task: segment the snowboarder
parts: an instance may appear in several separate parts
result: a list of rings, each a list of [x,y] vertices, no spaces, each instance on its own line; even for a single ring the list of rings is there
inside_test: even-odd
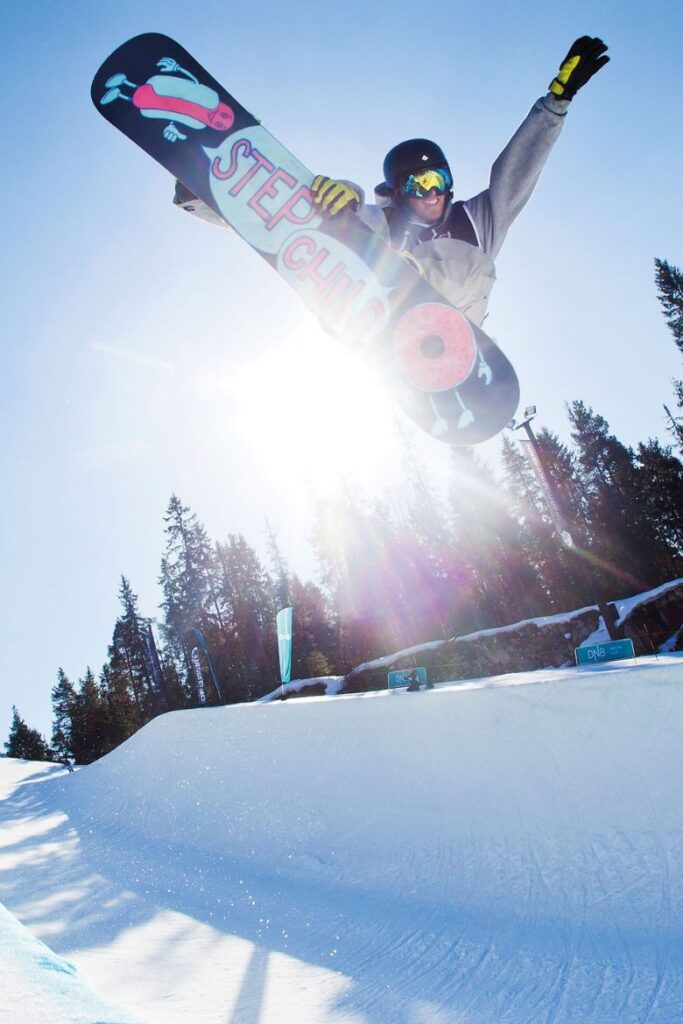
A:
[[[407,673],[406,678],[409,684],[407,688],[408,691],[416,691],[420,689],[419,677],[417,671],[414,669]]]
[[[407,692],[412,692],[419,691],[421,687],[420,672],[424,673],[424,669],[413,669],[408,671],[405,677],[409,684],[407,687]],[[426,678],[426,672],[423,677],[425,680],[425,689],[432,689],[435,685]]]
[[[412,263],[425,278],[471,320],[481,327],[495,276],[495,260],[511,224],[529,199],[550,151],[560,133],[570,103],[576,93],[609,59],[606,46],[600,39],[584,36],[574,42],[550,86],[548,94],[538,100],[492,167],[489,188],[467,201],[453,201],[453,180],[450,167],[442,149],[429,139],[411,139],[400,143],[388,152],[383,165],[384,180],[375,189],[377,205],[365,204],[362,190],[352,183],[317,175],[311,188],[314,201],[324,215],[334,218],[353,208],[364,222]]]

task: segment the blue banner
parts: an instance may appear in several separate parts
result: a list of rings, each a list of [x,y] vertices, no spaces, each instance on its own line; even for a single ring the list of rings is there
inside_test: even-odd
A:
[[[152,684],[153,689],[156,693],[165,695],[165,690],[162,672],[158,654],[152,630],[151,623],[147,630],[143,631],[141,635],[144,656],[146,665]]]
[[[191,655],[191,659],[194,672],[198,698],[201,705],[206,705],[207,701],[199,654],[199,650],[196,646],[192,651]]]
[[[293,617],[293,611],[292,607],[287,607],[278,612],[276,619],[281,680],[283,684],[291,681],[292,655]]]

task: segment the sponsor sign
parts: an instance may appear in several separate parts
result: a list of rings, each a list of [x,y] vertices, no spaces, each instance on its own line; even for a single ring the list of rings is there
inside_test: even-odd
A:
[[[578,666],[595,664],[607,661],[619,660],[635,658],[633,642],[629,639],[624,639],[585,646],[575,649],[575,657]]]

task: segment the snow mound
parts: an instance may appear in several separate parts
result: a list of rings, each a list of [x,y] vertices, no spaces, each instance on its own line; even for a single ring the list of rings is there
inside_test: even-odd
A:
[[[557,669],[408,694],[405,690],[178,712],[157,719],[106,758],[74,775],[48,778],[38,788],[45,808],[66,815],[89,866],[126,894],[133,927],[144,927],[129,907],[136,897],[154,900],[156,914],[183,915],[184,928],[203,928],[194,956],[183,953],[187,972],[209,965],[218,984],[204,987],[202,1014],[194,1017],[171,984],[159,1017],[139,981],[128,1005],[145,1008],[148,1020],[291,1024],[527,1024],[552,1020],[554,1024],[675,1024],[683,1006],[683,822],[679,780],[683,773],[683,657],[670,655],[583,672]],[[225,941],[241,943],[231,974],[225,979]],[[258,997],[242,998],[252,971],[258,978]]]

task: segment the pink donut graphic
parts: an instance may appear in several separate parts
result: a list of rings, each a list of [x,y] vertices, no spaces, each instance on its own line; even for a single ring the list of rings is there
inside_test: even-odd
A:
[[[393,335],[394,351],[404,378],[415,387],[428,392],[450,390],[463,384],[474,368],[478,352],[471,324],[457,309],[440,303],[426,303],[414,307],[405,313],[396,324]]]

